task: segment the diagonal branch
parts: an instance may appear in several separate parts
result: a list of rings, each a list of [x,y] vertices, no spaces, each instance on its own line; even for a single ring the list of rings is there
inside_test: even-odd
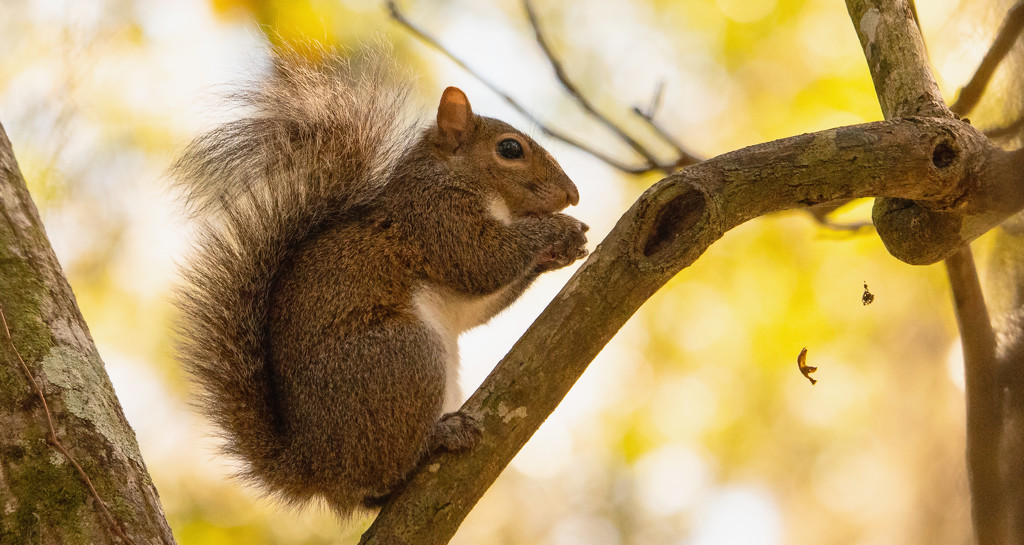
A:
[[[700,159],[689,152],[673,137],[667,131],[663,126],[654,119],[654,108],[645,112],[638,107],[634,107],[633,112],[647,123],[650,127],[661,139],[672,147],[676,151],[678,158],[674,166],[679,167],[686,166],[700,162]]]
[[[47,423],[47,442],[62,454],[75,468],[80,478],[87,487],[96,505],[107,524],[109,529],[113,532],[125,543],[133,545],[133,541],[126,535],[122,524],[113,517],[106,504],[97,492],[91,479],[75,458],[58,438],[52,415],[46,400],[45,394],[18,350],[11,335],[2,306],[0,306],[0,322],[3,326],[6,337],[23,371],[43,409]]]
[[[952,117],[942,98],[928,62],[928,56],[916,19],[914,7],[905,0],[847,0],[847,7],[863,49],[883,115],[887,118],[914,116]]]
[[[992,76],[999,65],[1009,52],[1021,34],[1024,30],[1024,0],[1020,0],[1009,10],[1000,30],[971,80],[961,89],[957,99],[950,108],[955,113],[962,116],[969,114],[977,104],[983,95]]]
[[[739,150],[682,169],[649,188],[620,219],[616,226],[461,409],[481,421],[484,436],[476,448],[463,454],[442,453],[431,456],[385,506],[360,543],[367,545],[438,545],[447,542],[486,489],[567,393],[595,356],[630,317],[665,282],[693,262],[726,231],[760,215],[842,199],[883,196],[940,201],[963,192],[967,172],[987,173],[988,162],[999,155],[985,137],[970,126],[956,120],[917,118],[878,122],[792,137]],[[935,150],[945,146],[979,150],[938,167],[934,163]]]

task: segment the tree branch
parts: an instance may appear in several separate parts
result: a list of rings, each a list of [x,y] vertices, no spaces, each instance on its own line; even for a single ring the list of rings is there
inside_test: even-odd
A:
[[[11,335],[2,307],[0,307],[0,323],[2,323],[5,335],[25,375],[42,406],[46,419],[48,435],[46,439],[48,443],[61,453],[68,462],[72,464],[81,479],[88,489],[107,525],[108,529],[124,542],[133,545],[132,541],[125,533],[123,525],[112,516],[106,503],[100,496],[87,473],[59,439],[45,395],[34,376],[22,357]]]
[[[1024,114],[1012,122],[1004,126],[987,129],[984,133],[991,139],[996,139],[1011,138],[1020,134],[1024,129]]]
[[[0,538],[4,542],[54,545],[77,542],[100,544],[125,543],[116,521],[124,525],[123,532],[133,543],[174,544],[173,540],[132,431],[124,417],[84,321],[47,238],[2,126],[0,126],[0,302],[12,342],[0,342],[0,453],[0,497],[5,498],[0,518]],[[47,437],[65,457],[57,456],[50,448]],[[46,407],[32,401],[45,393]],[[106,501],[97,506],[92,504],[97,496]]]
[[[951,284],[964,357],[966,393],[967,460],[972,496],[972,509],[978,542],[983,545],[1007,543],[1006,497],[1000,473],[1000,452],[1003,424],[1003,397],[999,379],[995,337],[970,248],[966,246],[946,260],[947,273]]]
[[[968,179],[981,173],[988,178],[972,190],[939,209],[924,203],[901,199],[877,199],[872,213],[877,228],[891,254],[911,263],[929,263],[944,258],[951,285],[964,353],[967,388],[967,452],[975,533],[980,545],[1005,544],[1008,523],[999,471],[1000,438],[1002,427],[1002,398],[995,358],[995,339],[968,243],[976,237],[999,224],[1016,210],[1001,215],[999,199],[1014,199],[1011,208],[1017,209],[1024,177],[1019,169],[1024,168],[1024,153],[990,151],[989,171],[966,171]],[[866,56],[883,113],[888,120],[916,111],[940,120],[954,116],[942,101],[929,64],[913,3],[884,0],[847,0],[847,6]],[[948,242],[959,237],[963,243],[960,248],[946,244],[942,251],[927,252],[927,260],[905,259],[907,250],[922,246],[917,239],[929,239],[937,235]],[[978,153],[974,150],[936,147],[933,163],[937,166],[963,153]],[[1002,186],[987,185],[997,179]]]
[[[864,31],[861,36],[886,116],[925,115],[807,134],[746,148],[684,168],[651,187],[634,205],[462,408],[482,423],[483,437],[477,448],[462,454],[439,453],[431,457],[388,502],[360,542],[364,544],[445,544],[486,489],[556,406],[600,350],[644,301],[670,278],[689,265],[729,229],[764,214],[847,199],[876,196],[902,199],[881,214],[894,227],[902,223],[913,235],[902,238],[899,228],[880,233],[888,246],[898,248],[901,259],[924,262],[943,258],[1024,205],[1024,155],[1000,151],[974,128],[953,118],[937,92],[910,5],[902,3],[902,21],[876,6],[850,0],[851,13]],[[909,41],[899,44],[893,33],[906,33],[913,28]]]
[[[648,189],[619,220],[616,226],[461,409],[480,420],[484,435],[475,450],[457,455],[444,452],[431,457],[389,501],[361,540],[361,544],[425,545],[446,543],[484,492],[570,389],[590,362],[633,313],[670,278],[689,265],[728,230],[760,215],[842,199],[880,196],[941,201],[961,193],[966,172],[985,172],[988,153],[964,154],[940,167],[933,160],[936,148],[981,149],[988,145],[985,137],[966,124],[950,119],[914,119],[878,122],[792,137],[729,153],[680,170]]]
[[[1024,29],[1024,0],[1017,3],[1009,10],[1001,28],[971,80],[961,89],[957,99],[950,108],[954,113],[962,116],[968,114],[977,104],[983,95],[992,76],[999,65],[1009,52]]]
[[[997,349],[998,377],[1003,395],[1003,421],[1001,453],[1004,485],[1004,499],[1008,512],[1009,522],[1007,531],[1009,536],[1024,536],[1024,501],[1019,500],[1024,497],[1024,458],[1020,454],[1024,449],[1024,213],[1002,226],[995,234],[989,257],[989,265],[986,269],[986,293],[991,293],[993,324],[996,331]]]
[[[678,158],[676,162],[673,166],[678,168],[700,162],[700,159],[686,150],[675,138],[670,135],[664,127],[654,119],[655,112],[653,108],[646,112],[634,105],[633,112],[647,123],[650,128],[666,143],[676,151]]]
[[[965,193],[944,202],[914,202],[904,199],[876,199],[873,211],[873,223],[891,255],[912,264],[930,264],[946,258],[958,249],[994,227],[1024,206],[1024,195],[1021,191],[1024,156],[1019,152],[996,151],[985,143],[986,150],[949,147],[936,150],[935,166],[964,155],[981,152],[992,154],[988,165],[999,173],[986,173],[985,183],[965,180]],[[865,53],[883,113],[887,119],[917,115],[948,118],[954,116],[943,103],[928,63],[923,41],[910,7],[905,1],[889,2],[878,0],[847,0],[848,9]]]
[[[864,51],[875,89],[883,114],[887,119],[912,116],[952,117],[942,98],[929,65],[927,52],[911,5],[904,0],[846,0],[848,10]]]

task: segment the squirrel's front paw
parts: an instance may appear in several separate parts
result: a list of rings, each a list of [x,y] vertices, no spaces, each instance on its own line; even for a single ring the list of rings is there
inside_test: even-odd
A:
[[[586,224],[569,216],[560,215],[558,219],[562,220],[567,224],[561,232],[562,236],[558,241],[541,252],[536,261],[535,270],[538,273],[565,267],[589,254],[585,246],[587,241],[585,234],[590,228]]]
[[[460,411],[443,414],[433,427],[430,443],[430,451],[443,450],[455,452],[468,450],[475,446],[482,435],[482,429],[476,418]]]

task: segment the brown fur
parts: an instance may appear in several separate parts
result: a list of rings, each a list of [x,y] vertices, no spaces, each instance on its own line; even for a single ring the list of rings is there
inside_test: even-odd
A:
[[[532,140],[503,122],[474,115],[461,90],[446,89],[435,124],[417,134],[404,125],[405,93],[387,83],[380,57],[362,61],[360,70],[330,54],[314,64],[287,53],[277,57],[274,78],[237,95],[250,113],[197,138],[174,167],[200,223],[200,239],[177,300],[181,313],[181,359],[201,390],[200,406],[224,432],[227,451],[245,462],[243,476],[289,503],[320,497],[341,515],[375,501],[397,487],[425,453],[434,448],[455,450],[472,447],[479,432],[472,418],[459,412],[441,415],[455,355],[446,331],[458,332],[494,315],[514,300],[540,272],[568,264],[585,255],[585,225],[557,211],[579,200],[574,186],[550,156]],[[496,144],[507,137],[523,144],[523,158],[510,160],[496,153]]]

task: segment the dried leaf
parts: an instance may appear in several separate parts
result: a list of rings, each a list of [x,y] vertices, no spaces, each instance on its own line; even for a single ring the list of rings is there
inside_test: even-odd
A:
[[[816,384],[817,380],[811,377],[810,374],[816,371],[817,367],[810,366],[806,365],[807,348],[805,346],[801,351],[797,359],[798,366],[801,373],[810,381],[812,385]]]

